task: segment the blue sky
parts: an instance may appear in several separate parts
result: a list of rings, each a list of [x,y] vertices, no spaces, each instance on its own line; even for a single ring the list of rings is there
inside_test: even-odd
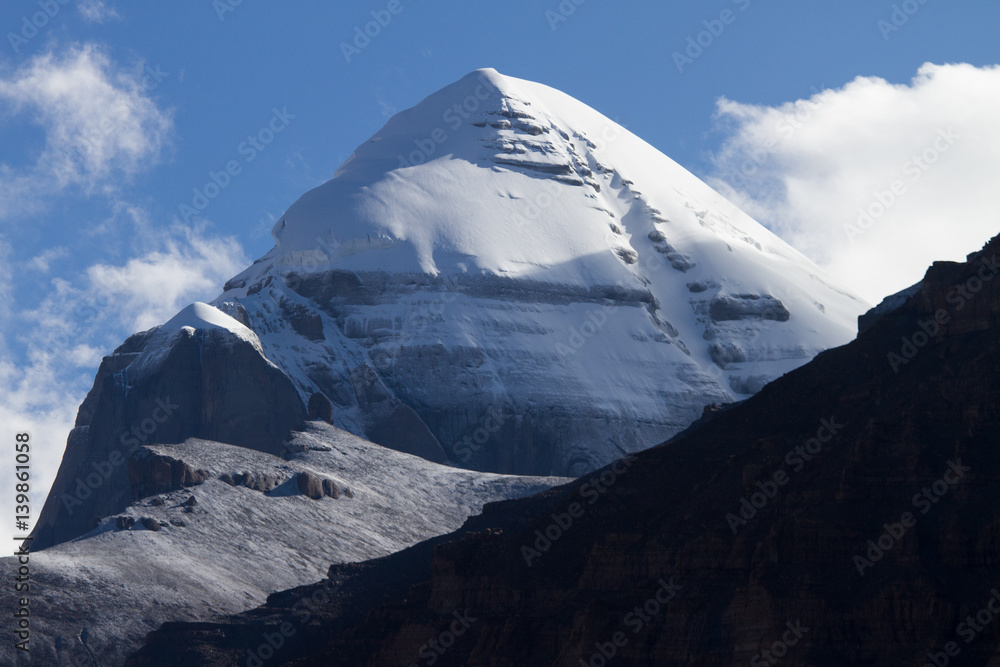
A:
[[[392,115],[478,67],[559,87],[616,120],[713,185],[871,301],[916,281],[931,258],[959,259],[996,233],[997,131],[1000,4],[992,2],[849,0],[833,3],[728,0],[664,3],[594,0],[429,3],[418,0],[265,3],[260,0],[134,3],[117,0],[32,0],[0,5],[0,386],[0,438],[28,428],[47,441],[43,476],[54,473],[69,426],[101,359],[130,333],[163,321],[192,300],[215,298],[224,280],[271,247],[270,226],[299,195],[331,178],[341,162]],[[907,194],[861,229],[849,229],[903,173],[909,156],[931,150],[937,140],[936,166],[905,183]],[[194,221],[180,213],[230,161],[239,167]],[[375,37],[354,42],[367,27]],[[255,135],[271,143],[243,143]]]

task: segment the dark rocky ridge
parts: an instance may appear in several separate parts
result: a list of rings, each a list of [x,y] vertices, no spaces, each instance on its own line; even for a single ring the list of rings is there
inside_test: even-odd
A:
[[[378,666],[427,664],[430,642],[452,631],[456,612],[477,619],[445,652],[434,652],[434,665],[576,665],[587,663],[621,631],[626,643],[615,648],[615,665],[769,663],[761,655],[785,635],[789,623],[804,629],[781,656],[782,665],[921,665],[953,643],[963,665],[1000,662],[1000,624],[994,615],[966,644],[958,624],[985,607],[998,583],[1000,564],[1000,454],[1000,280],[996,280],[1000,241],[995,239],[966,263],[935,263],[914,296],[876,322],[852,344],[820,354],[814,361],[772,383],[751,399],[708,416],[664,445],[635,455],[629,466],[605,469],[601,494],[592,477],[526,500],[493,504],[458,532],[378,561],[331,569],[332,582],[272,596],[266,607],[219,624],[167,624],[147,638],[147,646],[129,661],[131,665],[237,664],[285,621],[294,621],[293,604],[318,590],[329,591],[332,599],[288,640],[270,664]],[[646,603],[670,579],[683,588],[635,631],[633,609]],[[892,545],[870,565],[857,561],[879,540]],[[731,520],[756,492],[758,508],[741,522]],[[830,440],[808,460],[795,448],[813,446],[811,438]],[[546,545],[538,533],[561,534]],[[918,500],[930,492],[936,502]]]
[[[918,283],[897,293],[887,296],[876,306],[858,317],[858,324],[859,332],[866,331],[885,314],[905,304],[908,299],[916,293],[922,286]]]
[[[115,514],[154,487],[183,485],[186,481],[184,469],[172,470],[167,463],[154,471],[153,460],[129,460],[144,443],[176,444],[194,436],[278,455],[289,432],[303,423],[307,412],[291,382],[250,343],[223,329],[203,330],[183,329],[169,334],[154,330],[133,336],[101,363],[94,385],[81,407],[56,479],[35,528],[33,549],[39,550],[74,538],[92,529],[94,519]],[[139,487],[140,496],[129,480],[130,469]]]

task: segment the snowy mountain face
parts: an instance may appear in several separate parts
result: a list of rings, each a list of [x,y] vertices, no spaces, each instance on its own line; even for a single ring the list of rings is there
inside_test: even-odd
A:
[[[128,477],[136,498],[78,538],[31,554],[32,599],[31,654],[24,654],[7,641],[0,644],[0,665],[118,665],[141,644],[146,634],[167,621],[214,619],[261,605],[270,593],[323,580],[331,563],[352,563],[380,557],[460,527],[468,516],[479,513],[485,503],[529,495],[569,480],[555,478],[519,478],[456,469],[386,449],[319,422],[311,422],[286,444],[284,457],[237,446],[193,438],[175,445],[149,445],[139,448],[129,460]],[[17,558],[1,558],[0,575],[14,579],[18,565]],[[182,477],[169,473],[179,468],[190,472]]]
[[[816,266],[663,154],[591,108],[551,88],[481,69],[396,116],[347,160],[332,180],[301,197],[274,226],[275,248],[230,282],[214,304],[256,332],[266,357],[289,375],[305,403],[317,391],[331,399],[335,425],[384,445],[474,469],[535,474],[581,474],[622,455],[663,441],[695,420],[706,405],[743,399],[820,352],[854,338],[857,316],[869,306],[836,284]]]

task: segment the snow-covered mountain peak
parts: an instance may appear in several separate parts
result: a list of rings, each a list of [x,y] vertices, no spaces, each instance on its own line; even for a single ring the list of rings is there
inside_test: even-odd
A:
[[[256,341],[257,337],[252,331],[230,316],[211,305],[196,301],[185,308],[159,328],[161,332],[170,332],[186,328],[201,330],[224,329],[248,340]]]
[[[575,283],[631,281],[612,255],[606,238],[613,218],[599,195],[602,185],[594,176],[593,169],[604,169],[591,154],[589,137],[572,129],[519,88],[517,82],[490,70],[478,70],[393,118],[341,167],[333,181],[304,196],[275,226],[275,264],[298,268],[411,271],[434,275],[472,272]],[[556,275],[551,270],[596,253],[602,256]],[[618,136],[623,129],[606,120],[596,135]],[[580,209],[592,211],[585,219],[579,219]]]
[[[343,164],[333,179],[302,196],[274,225],[275,248],[228,284],[217,305],[226,312],[244,312],[271,360],[293,377],[304,400],[319,391],[332,399],[341,427],[377,440],[372,413],[398,414],[396,401],[414,410],[453,461],[468,451],[457,446],[482,416],[502,406],[519,416],[558,409],[570,414],[527,419],[528,434],[490,434],[492,443],[478,446],[469,465],[500,471],[579,473],[620,453],[657,443],[697,418],[705,404],[743,398],[822,350],[851,340],[865,303],[838,286],[815,265],[664,154],[602,114],[554,88],[479,69],[393,117]],[[526,438],[536,443],[523,452],[485,452],[510,447]],[[550,438],[573,451],[548,452]],[[373,395],[386,402],[377,410],[367,404]]]
[[[485,69],[475,71],[394,117],[346,161],[333,180],[306,194],[276,223],[273,233],[278,245],[265,259],[284,270],[321,271],[329,268],[423,273],[428,275],[476,273],[576,285],[611,284],[632,287],[645,283],[644,274],[663,266],[694,268],[695,248],[709,244],[734,254],[772,254],[803,265],[808,261],[674,162],[613,121],[557,90]],[[821,272],[810,264],[810,271],[823,281]]]

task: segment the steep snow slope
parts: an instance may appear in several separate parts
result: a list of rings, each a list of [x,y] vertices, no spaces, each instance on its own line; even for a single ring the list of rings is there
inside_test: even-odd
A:
[[[333,400],[337,425],[392,447],[401,447],[407,433],[394,415],[401,405],[413,410],[454,463],[480,469],[534,473],[580,474],[622,454],[658,443],[691,423],[706,404],[741,399],[825,349],[851,340],[867,304],[841,288],[812,263],[653,147],[581,102],[545,86],[480,69],[398,115],[342,165],[333,180],[302,196],[274,226],[275,248],[231,282],[215,303],[258,333],[266,355],[292,378],[304,400],[318,390]]]
[[[257,607],[273,592],[324,579],[331,563],[361,561],[382,556],[459,527],[468,516],[479,513],[484,503],[528,495],[569,480],[555,478],[519,478],[459,470],[386,449],[319,422],[310,422],[305,433],[297,433],[288,446],[288,460],[241,447],[193,439],[177,445],[149,445],[128,464],[132,488],[143,489],[170,479],[163,471],[181,466],[208,478],[199,485],[146,494],[118,515],[103,518],[94,530],[77,539],[31,555],[31,655],[22,657],[10,641],[0,642],[0,665],[117,665],[141,644],[146,633],[169,620],[204,620]],[[300,492],[299,472],[335,483],[339,497],[314,500]],[[13,582],[18,560],[6,557],[0,560],[1,576]],[[193,495],[197,501],[190,509],[185,503]]]

